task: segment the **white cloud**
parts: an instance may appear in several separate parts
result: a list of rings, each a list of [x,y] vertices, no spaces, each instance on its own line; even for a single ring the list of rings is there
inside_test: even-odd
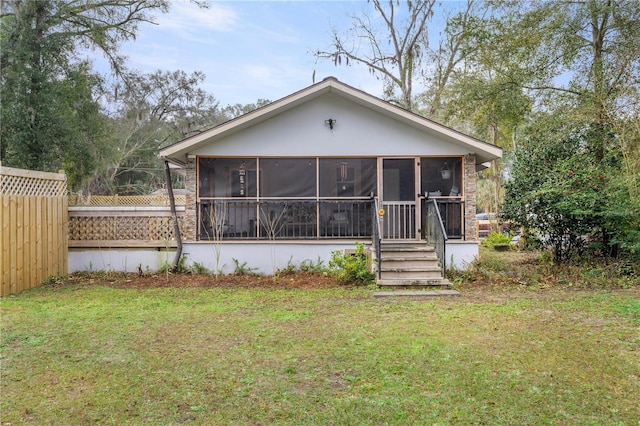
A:
[[[160,28],[169,30],[179,34],[192,33],[196,33],[204,31],[227,32],[232,31],[236,26],[238,18],[237,14],[231,7],[211,2],[207,8],[201,8],[190,2],[180,1],[172,2],[169,12],[159,17],[158,22]]]
[[[190,73],[196,70],[202,71],[208,76],[202,87],[213,94],[223,105],[252,103],[259,99],[276,100],[312,84],[312,75],[315,70],[315,83],[331,75],[346,83],[377,96],[381,94],[382,83],[370,74],[366,68],[355,65],[337,67],[330,61],[316,61],[310,52],[327,42],[332,21],[339,27],[348,27],[350,20],[346,13],[362,4],[347,2],[226,2],[210,1],[209,9],[201,9],[190,2],[173,0],[169,13],[157,17],[158,25],[141,25],[137,39],[123,45],[122,52],[129,57],[128,67],[145,72],[153,72],[158,69],[173,71],[177,69]]]

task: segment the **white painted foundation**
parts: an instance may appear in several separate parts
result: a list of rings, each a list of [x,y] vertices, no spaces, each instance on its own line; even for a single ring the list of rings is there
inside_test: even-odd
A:
[[[272,243],[264,242],[252,243],[222,243],[218,245],[207,243],[188,243],[183,245],[183,252],[189,265],[197,262],[210,270],[220,270],[224,273],[233,273],[236,266],[236,259],[239,265],[246,263],[245,267],[250,269],[254,272],[270,275],[285,268],[290,264],[297,268],[303,261],[309,261],[316,265],[319,261],[323,261],[323,266],[327,267],[331,256],[331,252],[335,250],[355,249],[355,242],[317,242],[278,242]],[[219,247],[219,261],[216,263],[216,251]]]
[[[449,240],[446,244],[446,264],[447,268],[454,267],[461,270],[467,269],[471,263],[478,256],[479,250],[479,241]]]
[[[69,273],[99,271],[137,272],[139,267],[145,272],[154,272],[160,270],[163,265],[172,263],[177,249],[139,248],[69,248],[68,257],[68,269]]]
[[[185,258],[185,265],[190,266],[196,263],[212,271],[219,270],[224,274],[234,273],[236,266],[236,259],[240,266],[253,272],[270,275],[279,270],[285,269],[290,264],[298,268],[303,261],[308,261],[315,265],[321,260],[323,266],[327,267],[333,250],[355,249],[355,241],[328,241],[326,242],[224,242],[218,245],[201,242],[183,244],[183,254]],[[69,248],[69,272],[105,271],[136,272],[141,268],[143,272],[155,272],[174,261],[176,248],[102,248]],[[454,266],[459,269],[466,269],[478,254],[479,242],[457,241],[448,241],[446,247],[447,267]],[[216,252],[219,248],[219,260],[216,261]],[[367,248],[372,244],[366,242]]]

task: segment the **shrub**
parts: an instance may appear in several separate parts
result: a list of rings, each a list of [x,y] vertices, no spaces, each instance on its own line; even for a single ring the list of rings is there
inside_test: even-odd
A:
[[[329,263],[329,270],[340,282],[361,285],[366,285],[375,281],[375,274],[371,272],[370,263],[370,258],[364,249],[364,244],[356,242],[356,247],[355,252],[351,253],[338,250],[332,252],[332,257]]]
[[[482,241],[482,245],[489,248],[494,248],[497,246],[508,246],[511,241],[511,235],[506,234],[498,232],[492,232],[487,235],[487,237]]]
[[[167,273],[171,272],[181,274],[191,273],[192,272],[191,268],[187,264],[187,259],[186,255],[182,255],[179,259],[177,265],[173,266],[169,261],[165,261],[158,272]]]
[[[317,262],[315,262],[309,259],[303,260],[300,265],[300,272],[317,273],[322,273],[328,271],[324,264],[324,262],[318,255]]]
[[[296,273],[297,272],[296,267],[292,260],[292,256],[291,256],[288,261],[286,266],[283,268],[277,269],[275,273],[275,277],[290,275],[292,275]]]
[[[248,266],[246,261],[241,263],[238,259],[234,258],[231,259],[234,263],[234,270],[233,274],[236,275],[255,275],[257,270],[257,268],[252,268]]]
[[[192,273],[206,275],[211,274],[211,271],[202,264],[196,261],[194,261],[191,268]]]

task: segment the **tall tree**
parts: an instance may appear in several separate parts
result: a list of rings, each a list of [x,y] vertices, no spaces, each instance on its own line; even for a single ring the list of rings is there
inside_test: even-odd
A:
[[[76,49],[82,45],[100,49],[117,69],[123,64],[118,51],[119,42],[135,37],[138,23],[151,20],[153,11],[165,12],[167,8],[168,0],[5,0],[0,3],[0,65],[2,69],[0,84],[2,91],[2,124],[0,154],[5,165],[52,171],[66,166],[74,176],[72,185],[78,184],[84,174],[88,173],[93,166],[91,154],[93,147],[84,145],[99,142],[101,127],[86,124],[102,122],[97,105],[92,98],[92,90],[99,81],[91,74],[87,65],[78,63],[75,59]]]
[[[468,42],[473,36],[473,28],[477,21],[483,19],[485,15],[491,11],[492,7],[490,3],[476,0],[467,0],[461,8],[458,3],[445,3],[445,7],[441,6],[439,11],[445,16],[446,24],[444,30],[439,33],[439,38],[436,45],[430,45],[427,54],[428,65],[420,71],[426,86],[425,91],[418,95],[423,106],[419,112],[430,118],[438,120],[445,120],[446,93],[450,88],[452,80],[464,73],[466,60],[468,56],[474,53],[479,46]]]
[[[95,166],[93,151],[98,144],[105,127],[97,103],[92,100],[92,89],[101,82],[96,76],[90,74],[87,64],[70,63],[64,52],[69,49],[69,41],[62,38],[49,36],[46,25],[41,17],[47,14],[48,3],[42,2],[28,2],[23,4],[18,15],[2,18],[0,45],[3,66],[0,81],[2,96],[0,143],[0,156],[6,165],[47,170],[68,169],[70,186],[77,185],[86,173]]]
[[[105,160],[86,189],[101,193],[145,193],[161,184],[163,179],[162,168],[157,156],[159,149],[204,128],[212,126],[224,120],[225,116],[221,113],[216,99],[200,87],[205,78],[203,72],[195,72],[189,75],[182,71],[171,72],[159,70],[153,73],[127,72],[123,81],[115,85],[113,102],[117,107],[112,123],[113,127],[111,149]]]
[[[573,116],[580,120],[587,120],[599,136],[591,141],[590,150],[599,162],[603,159],[608,148],[606,144],[615,114],[621,112],[628,114],[638,112],[637,93],[640,79],[640,3],[634,0],[585,0],[580,2],[540,2],[528,10],[524,8],[513,19],[523,18],[520,22],[512,22],[512,27],[520,35],[510,32],[516,41],[522,42],[524,36],[537,41],[537,48],[531,62],[527,64],[532,70],[544,70],[529,84],[523,84],[524,88],[538,93],[557,105],[570,106],[574,112]],[[619,107],[621,100],[628,101],[630,95],[635,97],[630,110],[623,112]],[[532,37],[534,31],[544,36]]]
[[[619,247],[640,247],[637,217],[640,209],[629,186],[621,184],[626,181],[624,163],[627,147],[639,135],[629,134],[635,130],[629,123],[640,108],[640,4],[632,0],[587,0],[579,2],[561,2],[541,1],[529,4],[518,2],[507,18],[501,18],[502,33],[507,34],[514,44],[525,48],[513,51],[521,61],[519,67],[513,67],[505,75],[507,81],[522,88],[535,97],[540,109],[564,118],[566,130],[558,136],[554,126],[539,128],[536,134],[544,134],[536,140],[555,141],[556,145],[565,145],[570,141],[579,141],[570,157],[574,162],[565,163],[576,176],[589,169],[603,177],[599,194],[607,194],[607,198],[588,197],[599,202],[593,204],[589,225],[590,233],[601,236],[606,254],[615,255]],[[554,191],[544,191],[545,184],[519,186],[519,180],[527,180],[526,173],[514,174],[514,182],[507,187],[506,202],[510,212],[515,212],[514,206],[520,204],[531,217],[538,217],[539,213],[533,211],[535,203],[522,204],[527,192],[536,194],[540,200],[552,195]],[[535,173],[532,158],[526,151],[518,154],[515,167]],[[562,165],[568,154],[557,147],[547,150],[547,158]],[[559,215],[573,224],[580,215],[580,209],[570,208]],[[570,188],[576,195],[588,196],[590,185],[574,185]],[[520,211],[520,221],[524,217]]]
[[[452,47],[445,50],[454,61],[446,62],[451,65],[435,75],[447,75],[447,80],[437,79],[434,91],[437,95],[430,104],[432,111],[440,110],[439,117],[450,125],[464,129],[475,136],[504,148],[505,154],[503,160],[496,160],[491,167],[480,174],[478,182],[478,206],[489,211],[499,212],[503,196],[503,187],[505,172],[505,162],[509,162],[517,140],[518,130],[524,123],[533,106],[533,100],[520,85],[530,81],[519,71],[523,64],[520,52],[527,51],[525,44],[514,44],[510,35],[505,30],[505,22],[499,11],[486,3],[469,7],[448,21],[444,34],[443,45]],[[458,55],[453,55],[457,49]]]
[[[153,21],[154,14],[158,12],[164,13],[168,11],[169,0],[1,0],[0,18],[9,25],[14,21],[32,24],[33,34],[23,27],[18,28],[19,31],[4,35],[11,39],[27,38],[36,52],[42,51],[39,45],[43,42],[45,49],[47,39],[58,39],[64,41],[66,46],[60,53],[67,57],[73,54],[73,49],[79,45],[99,50],[109,59],[114,68],[119,69],[122,65],[124,58],[119,52],[119,46],[123,41],[134,39],[140,23]],[[11,60],[13,51],[3,49],[3,69],[5,60]]]
[[[255,103],[248,104],[244,105],[240,104],[229,105],[225,107],[222,111],[224,119],[230,119],[235,118],[267,105],[272,101],[265,99],[257,99],[259,100]]]
[[[315,51],[316,58],[333,60],[336,65],[348,65],[353,62],[366,66],[370,72],[382,78],[385,82],[385,97],[389,100],[395,101],[408,110],[414,110],[413,86],[428,44],[428,35],[427,22],[432,16],[436,0],[422,0],[401,2],[396,0],[383,3],[379,0],[371,0],[375,16],[371,17],[365,13],[361,16],[352,16],[353,25],[348,34],[343,35],[334,30],[332,36],[332,46],[328,49]],[[381,29],[375,24],[382,21]],[[399,96],[395,95],[399,90]]]

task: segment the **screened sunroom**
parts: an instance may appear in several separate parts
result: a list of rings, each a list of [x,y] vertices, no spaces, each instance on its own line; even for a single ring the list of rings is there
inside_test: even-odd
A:
[[[460,267],[471,261],[478,251],[475,228],[476,173],[501,155],[501,149],[420,116],[332,78],[328,78],[253,111],[196,134],[161,150],[162,159],[184,169],[186,194],[182,237],[185,252],[194,261],[211,266],[212,247],[217,264],[230,266],[237,261],[245,261],[263,270],[274,270],[274,266],[316,258],[329,261],[332,251],[352,249],[356,240],[377,251],[383,245],[422,244],[436,233],[446,241],[446,257]]]
[[[463,174],[463,157],[405,157],[401,158],[357,157],[328,158],[320,157],[201,157],[197,158],[197,201],[198,223],[197,236],[201,240],[258,239],[280,240],[284,239],[305,240],[342,238],[347,239],[370,239],[378,217],[377,212],[383,211],[380,227],[384,237],[392,239],[408,239],[419,238],[423,219],[422,204],[428,197],[436,199],[450,238],[460,238],[464,235],[463,204],[461,191]]]

